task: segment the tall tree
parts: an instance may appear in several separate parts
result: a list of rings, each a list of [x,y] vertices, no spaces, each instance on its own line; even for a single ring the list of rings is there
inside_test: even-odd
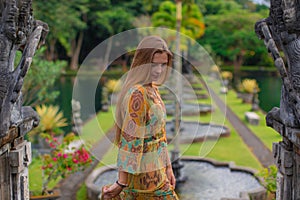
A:
[[[107,65],[110,56],[112,45],[112,40],[111,36],[112,36],[126,30],[133,28],[133,24],[132,23],[133,19],[133,15],[125,10],[124,8],[120,7],[111,7],[111,9],[97,12],[95,13],[97,17],[93,22],[95,27],[96,26],[100,27],[100,29],[102,29],[102,33],[105,32],[109,36],[108,41],[106,49],[106,54],[105,54],[103,63]]]
[[[202,14],[198,6],[192,2],[188,1],[189,2],[183,3],[182,14],[182,19],[181,32],[195,39],[201,37],[204,33],[204,19]],[[157,12],[153,13],[152,18],[152,22],[153,26],[159,27],[166,27],[171,29],[175,29],[176,27],[176,6],[174,2],[170,1],[165,1],[160,4],[159,9]]]
[[[225,0],[227,1],[221,0],[195,0],[197,5],[198,5],[202,12],[204,16],[210,15],[221,14],[226,12],[230,12],[234,11],[239,10],[243,7],[237,3],[233,0]]]
[[[241,10],[237,12],[228,12],[221,15],[211,15],[206,18],[206,24],[207,26],[205,34],[201,41],[202,44],[209,44],[212,48],[214,52],[218,55],[222,56],[223,59],[232,61],[234,66],[234,74],[237,81],[239,81],[240,68],[244,61],[246,54],[254,54],[259,51],[259,49],[263,48],[263,43],[258,40],[253,29],[255,22],[262,18],[259,14],[251,13],[245,10]]]
[[[82,20],[82,15],[87,12],[87,8],[85,6],[88,0],[70,0],[67,4],[63,4],[58,0],[37,0],[33,2],[33,7],[36,12],[35,13],[36,17],[48,23],[50,31],[47,40],[47,45],[46,56],[47,60],[56,60],[58,57],[56,47],[57,43],[64,47],[65,50],[70,57],[72,50],[71,46],[72,40],[76,37],[78,32],[86,27],[86,23]]]

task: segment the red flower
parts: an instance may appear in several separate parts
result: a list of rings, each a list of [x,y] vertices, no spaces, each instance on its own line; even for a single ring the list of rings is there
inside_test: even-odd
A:
[[[78,147],[75,151],[70,151],[69,144],[75,139],[74,135],[67,135],[63,141],[59,142],[55,137],[47,135],[47,139],[46,140],[51,148],[50,154],[43,154],[43,165],[42,170],[44,170],[44,175],[43,180],[50,180],[44,182],[43,188],[47,188],[49,181],[54,180],[59,177],[63,178],[75,172],[83,170],[87,166],[88,166],[91,161],[92,163],[92,159],[88,151],[82,146]]]
[[[52,142],[48,144],[50,145],[49,146],[52,148],[56,148],[56,147]]]

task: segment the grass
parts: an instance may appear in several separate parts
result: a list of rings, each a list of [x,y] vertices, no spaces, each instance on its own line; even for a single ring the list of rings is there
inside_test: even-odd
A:
[[[260,163],[251,151],[242,140],[241,138],[229,122],[225,117],[218,107],[213,103],[214,111],[212,114],[202,115],[200,117],[184,117],[185,120],[195,121],[199,120],[200,122],[216,124],[222,125],[223,124],[230,129],[230,137],[221,137],[217,140],[208,140],[204,142],[197,143],[193,143],[188,145],[184,145],[182,144],[180,148],[183,155],[188,155],[206,157],[214,159],[220,161],[229,162],[233,162],[239,166],[250,167],[258,170],[262,168]]]
[[[255,126],[250,124],[246,121],[244,116],[245,112],[251,111],[251,104],[242,103],[242,99],[237,98],[237,95],[235,91],[231,90],[230,89],[226,96],[226,103],[229,108],[233,111],[234,111],[241,121],[246,124],[251,131],[265,144],[265,146],[272,150],[272,144],[281,140],[281,136],[273,129],[269,127],[267,127],[265,119],[265,114],[261,111],[256,111],[256,112],[260,117],[260,121],[259,125]],[[224,96],[218,93],[218,83],[215,83],[210,85],[212,88],[219,96]]]
[[[111,107],[108,112],[99,112],[95,118],[93,118],[85,123],[82,130],[82,134],[80,135],[80,139],[82,139],[88,147],[91,147],[104,136],[107,131],[112,127],[114,123],[113,116],[113,110]]]

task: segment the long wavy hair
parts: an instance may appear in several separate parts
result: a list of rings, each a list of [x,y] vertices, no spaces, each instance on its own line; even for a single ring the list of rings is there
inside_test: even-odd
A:
[[[124,106],[123,101],[126,94],[128,93],[129,89],[136,85],[145,85],[151,83],[158,86],[163,84],[167,78],[168,75],[171,70],[172,60],[173,56],[166,43],[163,39],[158,36],[147,36],[140,42],[136,49],[132,63],[129,71],[128,72],[119,95],[116,107],[116,119],[115,123],[116,127],[116,135],[115,140],[116,144],[120,142],[121,130],[123,125],[124,115]],[[154,54],[158,53],[162,53],[166,52],[168,56],[168,66],[166,70],[164,70],[158,81],[154,82],[155,83],[151,82],[151,62],[152,64]]]

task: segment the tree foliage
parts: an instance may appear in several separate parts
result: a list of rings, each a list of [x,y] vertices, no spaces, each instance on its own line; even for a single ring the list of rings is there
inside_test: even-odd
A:
[[[87,6],[88,0],[71,0],[64,4],[58,0],[37,0],[33,2],[33,7],[36,20],[37,19],[44,21],[48,24],[50,31],[47,37],[47,47],[46,54],[48,60],[54,60],[58,58],[57,42],[61,45],[68,54],[71,50],[71,40],[76,38],[78,31],[82,30],[86,28],[86,23],[82,20],[82,15],[88,11],[88,7]]]
[[[199,8],[196,4],[189,2],[191,3],[184,3],[182,7],[182,20],[180,32],[189,36],[195,39],[201,37],[204,33],[204,19],[202,14]],[[152,20],[153,26],[158,27],[166,27],[171,29],[175,29],[176,27],[176,6],[174,2],[170,1],[165,1],[160,4],[159,9],[159,10],[152,15]]]
[[[226,12],[222,11],[217,12],[222,14],[207,15],[205,19],[206,24],[207,28],[204,37],[200,40],[199,40],[202,44],[211,46],[212,49],[216,55],[220,56],[223,60],[227,61],[231,61],[238,67],[244,62],[246,58],[254,58],[256,64],[263,64],[267,65],[267,59],[265,59],[268,55],[263,42],[258,39],[254,31],[254,26],[256,22],[265,17],[255,12],[250,12],[249,10],[241,9],[236,10],[239,6],[235,3],[237,6],[231,7],[235,10],[228,10]]]
[[[76,62],[81,62],[95,45],[113,35],[137,26],[142,27],[149,26],[149,17],[153,26],[161,26],[175,29],[176,25],[176,8],[175,1],[143,0],[71,0],[64,4],[57,0],[35,0],[33,3],[35,18],[47,22],[50,28],[49,34],[47,38],[47,48],[45,52],[48,60],[64,59],[69,61],[71,65],[76,65]],[[193,38],[199,38],[203,36],[205,30],[205,37],[200,42],[206,46],[210,46],[213,51],[212,53],[226,60],[233,60],[238,52],[245,52],[244,59],[255,57],[249,63],[253,64],[262,63],[267,63],[268,59],[262,55],[266,55],[266,51],[261,48],[252,48],[258,43],[262,44],[254,34],[254,24],[256,19],[264,18],[268,13],[268,9],[262,5],[256,5],[251,0],[183,0],[182,9],[183,15],[181,32]],[[204,26],[204,20],[207,27]],[[238,44],[243,47],[238,47]],[[75,59],[75,64],[72,64]],[[253,56],[253,49],[255,53]]]
[[[61,73],[62,69],[66,66],[66,61],[48,61],[43,58],[43,53],[45,49],[41,48],[37,53],[34,58],[30,69],[25,79],[24,84],[22,89],[24,105],[36,106],[45,103],[53,103],[59,94],[59,91],[54,90],[53,87],[56,81]]]

